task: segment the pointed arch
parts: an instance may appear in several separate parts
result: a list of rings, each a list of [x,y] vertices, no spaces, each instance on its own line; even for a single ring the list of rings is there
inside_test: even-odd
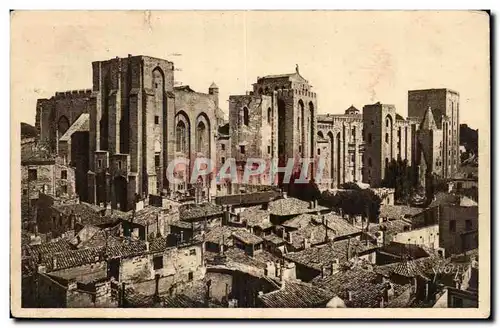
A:
[[[69,119],[64,115],[60,116],[58,121],[57,124],[57,130],[59,134],[59,138],[60,137],[69,129],[70,125]]]
[[[175,137],[176,135],[176,151],[179,152],[185,153],[185,154],[189,152],[190,138],[190,122],[188,117],[186,113],[182,111],[177,113],[175,118],[176,124]]]
[[[195,142],[196,152],[203,153],[207,155],[210,154],[211,145],[210,144],[210,134],[211,128],[210,121],[208,117],[205,113],[200,113],[196,119]]]

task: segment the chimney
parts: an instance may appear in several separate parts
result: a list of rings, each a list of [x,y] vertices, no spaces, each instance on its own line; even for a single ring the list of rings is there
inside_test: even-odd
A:
[[[337,259],[333,259],[335,260],[331,263],[331,267],[332,275],[338,272],[339,270],[339,265],[340,267],[339,260]]]
[[[155,287],[154,298],[155,302],[159,301],[159,282],[160,276],[159,274],[155,274]]]
[[[349,290],[348,293],[348,301],[351,302],[353,301],[353,295],[354,297],[353,292],[354,291]]]
[[[310,242],[309,238],[304,238],[303,244],[303,248],[306,249],[310,248]]]
[[[219,243],[219,255],[223,255],[224,253],[224,236],[221,236]]]
[[[287,192],[285,191],[283,191],[282,196],[283,199],[287,199]]]
[[[429,300],[430,298],[430,281],[426,281],[425,292],[425,300]]]
[[[120,307],[124,307],[125,303],[125,283],[122,283],[121,286],[121,288]]]
[[[325,278],[326,276],[326,268],[324,265],[321,267],[321,271],[323,272],[321,272],[322,278]]]
[[[180,232],[180,243],[183,243],[184,241],[184,232],[182,229]]]
[[[205,300],[204,298],[205,303],[205,307],[209,307],[210,291],[211,284],[211,280],[208,280],[206,283]]]
[[[58,258],[54,257],[52,259],[52,269],[55,269],[53,270],[57,269],[57,259]]]
[[[312,201],[309,201],[309,209],[313,209],[314,207],[314,201],[310,200]]]
[[[150,246],[148,241],[145,241],[146,250],[147,252],[151,249],[150,248],[149,246]]]
[[[292,232],[288,232],[288,241],[289,243],[293,243],[293,236]]]
[[[383,230],[379,230],[378,233],[377,242],[377,246],[379,247],[384,246],[385,236],[385,232]]]

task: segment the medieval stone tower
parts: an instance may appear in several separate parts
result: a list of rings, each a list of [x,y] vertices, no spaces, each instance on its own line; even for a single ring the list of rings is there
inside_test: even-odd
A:
[[[449,89],[428,89],[424,90],[410,90],[408,93],[408,116],[417,118],[422,121],[427,112],[428,108],[431,107],[433,116],[437,129],[442,130],[441,151],[442,162],[440,175],[445,178],[451,178],[457,172],[460,165],[459,142],[460,138],[459,109],[459,93]]]
[[[297,67],[295,73],[259,77],[253,86],[253,90],[246,95],[230,96],[229,114],[230,118],[230,131],[232,142],[232,155],[238,162],[242,163],[249,158],[279,159],[280,166],[286,166],[288,159],[295,159],[295,164],[300,165],[300,159],[307,158],[315,158],[316,140],[316,116],[317,110],[316,93],[312,92],[308,81],[301,76]],[[282,184],[278,181],[260,181],[267,184]],[[314,169],[310,168],[307,177],[313,177]]]
[[[172,158],[174,153],[174,120],[175,112],[173,90],[173,63],[165,60],[143,56],[130,56],[126,58],[117,58],[105,61],[93,62],[93,95],[90,113],[89,140],[89,161],[88,184],[90,201],[99,204],[111,202],[113,208],[129,210],[137,197],[158,193],[164,186],[163,169]]]

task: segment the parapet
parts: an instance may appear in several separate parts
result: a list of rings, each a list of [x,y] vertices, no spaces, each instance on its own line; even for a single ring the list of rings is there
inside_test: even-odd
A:
[[[90,97],[92,93],[92,89],[82,89],[78,90],[72,90],[60,92],[56,92],[55,94],[55,98],[57,99],[72,98],[77,98]]]

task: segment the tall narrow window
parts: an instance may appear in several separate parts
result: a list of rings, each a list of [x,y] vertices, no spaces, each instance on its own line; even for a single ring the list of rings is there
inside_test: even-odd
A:
[[[454,220],[450,220],[449,223],[449,231],[452,232],[456,232],[456,221]]]
[[[197,152],[201,152],[206,148],[204,144],[205,142],[206,127],[204,123],[203,122],[199,122],[197,128]]]
[[[179,121],[176,128],[176,148],[178,152],[185,152],[186,131],[186,127],[183,121]]]
[[[156,153],[158,154],[155,154],[155,167],[160,167],[160,154]]]
[[[249,124],[249,112],[247,107],[244,107],[243,110],[243,124],[246,126],[250,125]]]
[[[267,111],[267,118],[268,124],[271,124],[272,116],[272,111],[270,107],[269,107]]]

